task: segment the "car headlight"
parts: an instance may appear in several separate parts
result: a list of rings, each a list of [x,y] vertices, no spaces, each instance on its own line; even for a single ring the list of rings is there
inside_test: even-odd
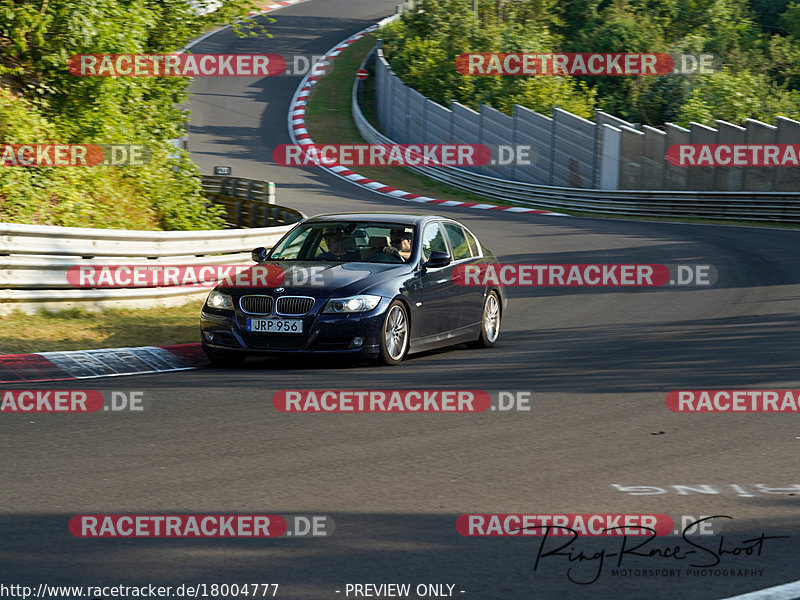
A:
[[[343,298],[333,298],[328,301],[322,313],[356,313],[369,311],[375,308],[381,300],[381,296],[369,295],[359,295]]]
[[[210,308],[232,310],[234,309],[233,300],[231,296],[213,289],[208,296],[206,302]]]

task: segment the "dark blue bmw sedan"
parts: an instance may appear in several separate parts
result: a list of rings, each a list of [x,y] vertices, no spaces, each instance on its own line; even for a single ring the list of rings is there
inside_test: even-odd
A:
[[[462,224],[443,216],[379,214],[339,214],[316,216],[300,222],[269,251],[262,248],[253,249],[254,270],[266,268],[281,275],[280,281],[263,280],[263,285],[236,286],[234,282],[218,285],[208,296],[201,313],[202,346],[213,364],[233,366],[250,356],[303,353],[332,353],[381,359],[385,364],[398,364],[408,354],[461,343],[477,347],[491,347],[497,341],[506,300],[502,288],[490,283],[485,286],[458,286],[452,272],[461,265],[498,263],[493,254]]]

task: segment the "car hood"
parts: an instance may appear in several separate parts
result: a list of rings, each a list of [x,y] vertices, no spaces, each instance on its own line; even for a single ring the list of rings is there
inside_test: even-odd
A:
[[[412,273],[411,266],[404,264],[353,262],[307,261],[268,261],[259,265],[254,265],[239,276],[245,280],[253,278],[252,272],[256,267],[267,268],[269,286],[261,287],[230,285],[220,285],[219,290],[237,294],[256,293],[273,290],[278,287],[284,287],[284,294],[301,294],[316,297],[329,296],[333,293],[347,295],[362,293],[375,285],[392,278]]]

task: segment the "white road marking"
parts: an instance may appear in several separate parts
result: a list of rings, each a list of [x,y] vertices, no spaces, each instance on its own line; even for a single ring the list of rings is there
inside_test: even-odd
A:
[[[764,589],[738,596],[726,598],[721,600],[796,600],[800,599],[800,580],[786,584]]]

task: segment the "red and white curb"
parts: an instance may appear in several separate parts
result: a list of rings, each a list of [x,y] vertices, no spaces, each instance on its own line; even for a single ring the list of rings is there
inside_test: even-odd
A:
[[[553,212],[522,207],[514,207],[502,206],[485,203],[476,203],[439,199],[418,195],[391,187],[363,176],[339,164],[319,167],[345,180],[380,194],[409,202],[435,204],[441,206],[467,208],[482,210],[496,210],[508,212],[560,216],[567,216],[562,213]],[[300,145],[309,145],[314,143],[309,134],[305,124],[306,103],[312,87],[325,73],[324,67],[328,65],[327,61],[336,57],[351,44],[379,27],[380,22],[367,28],[348,38],[325,53],[324,58],[315,65],[323,68],[316,68],[302,80],[295,93],[290,104],[290,111],[288,117],[289,134],[294,143]]]
[[[0,384],[59,381],[128,375],[148,374],[195,369],[208,366],[209,362],[198,342],[179,345],[100,349],[94,350],[34,353],[35,354],[0,355]]]

